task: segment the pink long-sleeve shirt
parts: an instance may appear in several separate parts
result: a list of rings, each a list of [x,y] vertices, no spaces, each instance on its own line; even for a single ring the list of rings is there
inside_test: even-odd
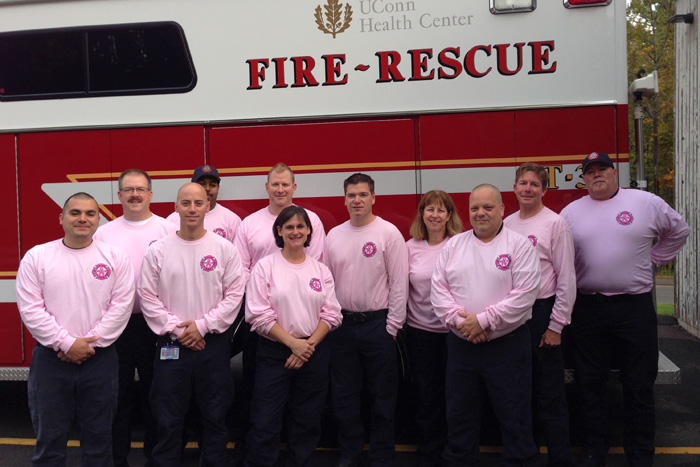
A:
[[[448,238],[436,245],[429,245],[427,241],[413,238],[406,242],[409,258],[409,279],[408,310],[406,320],[408,325],[415,328],[438,333],[448,333],[447,329],[437,316],[430,301],[431,287],[431,280],[437,260],[443,247],[447,244]]]
[[[586,196],[567,205],[561,214],[570,226],[573,236],[575,251],[575,265],[579,291],[589,294],[598,293],[608,295],[644,293],[650,291],[653,285],[652,265],[663,264],[673,259],[682,248],[689,233],[689,227],[679,214],[660,198],[648,192],[630,189],[621,189],[611,199],[599,201]],[[652,244],[658,237],[658,243]]]
[[[143,222],[129,222],[122,216],[99,227],[93,238],[118,247],[128,255],[133,265],[136,284],[138,286],[143,258],[149,245],[159,239],[174,233],[178,229],[175,225],[160,216],[153,215]],[[136,293],[132,313],[141,313],[139,297]]]
[[[158,335],[173,334],[179,337],[185,330],[176,324],[193,319],[202,337],[207,333],[222,333],[230,327],[239,312],[245,285],[242,269],[237,251],[233,244],[208,230],[203,237],[195,241],[185,241],[175,234],[157,241],[149,247],[143,261],[140,284],[138,288],[143,314],[150,328]]]
[[[541,276],[539,258],[535,249],[526,237],[503,227],[496,237],[486,244],[478,239],[471,230],[452,237],[440,253],[432,279],[431,301],[439,319],[459,337],[464,338],[455,328],[464,319],[458,312],[475,313],[481,328],[488,331],[492,340],[512,332],[531,318],[533,304],[538,294]]]
[[[537,298],[542,299],[556,296],[548,328],[554,332],[561,333],[563,328],[571,322],[571,315],[576,296],[576,275],[574,265],[574,251],[572,234],[565,220],[559,215],[545,207],[532,218],[520,219],[520,211],[511,215],[504,220],[505,226],[510,229],[526,236],[535,247],[540,258],[541,274],[540,290]]]
[[[134,298],[134,274],[133,267],[127,255],[117,248],[106,243],[95,240],[87,247],[80,249],[67,248],[60,239],[30,249],[21,261],[16,280],[17,303],[24,324],[39,343],[56,351],[67,352],[77,339],[97,336],[98,340],[88,344],[92,347],[107,347],[117,339],[127,325]]]
[[[377,216],[373,222],[361,227],[353,227],[348,221],[332,229],[326,238],[323,259],[336,280],[336,293],[341,307],[345,310],[359,312],[388,309],[388,314],[386,328],[388,333],[395,336],[406,320],[406,306],[408,295],[408,256],[405,242],[401,234],[394,225]]]
[[[255,265],[263,258],[280,250],[275,243],[272,228],[277,217],[269,212],[268,206],[251,214],[244,219],[237,233],[234,243],[238,249],[247,279]],[[323,225],[319,217],[311,211],[306,209],[307,214],[311,222],[312,232],[310,244],[305,249],[306,254],[320,261],[322,256],[326,235]]]
[[[238,229],[241,224],[241,220],[239,216],[224,206],[217,204],[214,209],[206,213],[204,223],[205,230],[211,231],[233,243]],[[177,212],[173,212],[166,219],[173,223],[178,227],[180,226],[180,217]]]
[[[278,251],[261,259],[252,270],[246,290],[246,320],[258,334],[271,339],[268,334],[275,322],[294,338],[305,338],[313,334],[321,321],[325,322],[330,330],[336,329],[342,322],[340,306],[336,297],[333,278],[327,267],[312,257],[307,255],[305,261],[300,264],[292,264],[284,258],[282,252]]]

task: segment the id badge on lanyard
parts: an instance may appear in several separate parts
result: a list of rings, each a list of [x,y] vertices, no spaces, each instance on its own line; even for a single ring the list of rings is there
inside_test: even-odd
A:
[[[168,343],[162,347],[161,346],[160,353],[160,360],[179,360],[179,354],[180,348],[174,343],[173,338],[174,337],[171,333]]]

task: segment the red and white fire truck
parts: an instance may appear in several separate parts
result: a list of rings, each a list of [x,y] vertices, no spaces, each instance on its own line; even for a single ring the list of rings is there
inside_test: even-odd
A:
[[[206,162],[217,167],[222,177],[219,201],[243,217],[268,203],[264,185],[268,168],[281,160],[294,168],[298,188],[294,201],[318,213],[328,230],[347,219],[341,182],[351,173],[365,171],[376,179],[377,214],[396,224],[406,236],[421,194],[436,188],[452,193],[465,220],[468,192],[478,183],[489,182],[501,188],[509,214],[517,208],[512,190],[515,167],[526,161],[540,162],[550,170],[548,205],[557,211],[584,192],[579,161],[596,149],[616,157],[622,186],[629,182],[625,1],[621,0],[269,0],[114,0],[0,1],[0,173],[7,175],[0,187],[1,197],[11,202],[0,246],[0,379],[25,379],[34,341],[21,324],[13,286],[20,258],[32,246],[63,236],[57,217],[66,198],[79,190],[91,193],[99,201],[103,223],[121,214],[115,181],[121,171],[135,166],[148,171],[154,179],[152,211],[163,216],[172,212],[176,189],[190,178],[193,168]]]

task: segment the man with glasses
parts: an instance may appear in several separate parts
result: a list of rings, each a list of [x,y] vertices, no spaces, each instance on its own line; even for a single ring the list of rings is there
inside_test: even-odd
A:
[[[156,432],[148,401],[153,374],[153,361],[155,353],[156,336],[147,325],[141,311],[138,295],[135,300],[127,327],[116,343],[116,348],[119,359],[119,386],[118,407],[112,429],[113,456],[115,467],[126,466],[131,440],[131,426],[134,401],[137,394],[137,385],[134,379],[134,369],[138,372],[142,404],[140,408],[147,425],[145,432],[144,453],[149,460],[156,440]],[[128,169],[120,175],[118,185],[118,196],[123,208],[123,215],[99,228],[95,234],[95,238],[119,248],[130,257],[134,269],[136,286],[139,281],[142,260],[149,245],[155,241],[177,231],[177,226],[150,212],[150,205],[153,194],[151,178],[145,171],[138,169]]]

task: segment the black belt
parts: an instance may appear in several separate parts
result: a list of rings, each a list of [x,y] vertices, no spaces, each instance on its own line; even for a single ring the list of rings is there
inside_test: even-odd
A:
[[[364,323],[367,322],[380,319],[386,319],[388,313],[388,309],[381,309],[379,310],[370,311],[362,312],[357,312],[346,310],[341,310],[344,325]]]
[[[636,294],[626,294],[606,295],[598,293],[592,294],[587,294],[580,292],[583,296],[601,303],[611,303],[624,302],[636,300],[643,297],[651,295],[651,291],[646,293]]]

